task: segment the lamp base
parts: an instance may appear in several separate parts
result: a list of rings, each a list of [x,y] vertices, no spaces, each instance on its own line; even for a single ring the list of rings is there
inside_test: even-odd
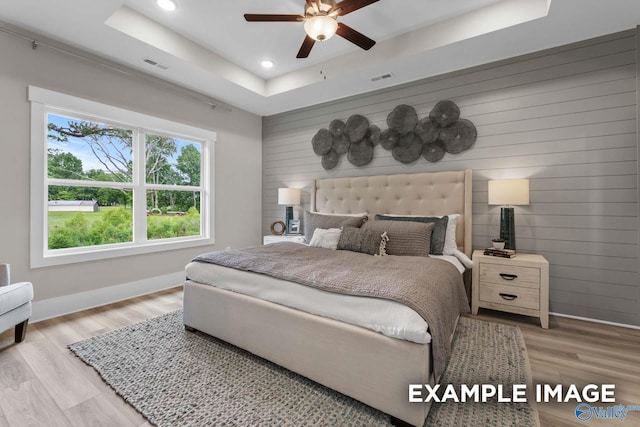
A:
[[[505,241],[505,249],[515,250],[516,248],[515,226],[514,213],[514,207],[502,207],[501,210],[500,235],[500,238]]]
[[[293,207],[291,206],[286,206],[285,215],[285,224],[286,234],[289,234],[290,230],[289,231],[290,222],[293,218]]]

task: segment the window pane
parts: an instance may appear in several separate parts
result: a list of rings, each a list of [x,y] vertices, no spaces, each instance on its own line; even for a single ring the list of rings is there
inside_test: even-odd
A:
[[[200,186],[201,147],[200,143],[173,138],[160,135],[146,134],[145,139],[146,144],[145,148],[146,158],[146,184],[179,185]]]
[[[147,238],[150,240],[190,236],[197,236],[201,234],[200,197],[200,192],[178,191],[148,190],[147,195]]]
[[[48,121],[48,144],[47,148],[48,160],[48,177],[52,178],[97,181],[132,182],[132,130],[122,129],[91,121],[85,121],[49,113],[47,117]]]
[[[48,250],[119,243],[132,242],[133,237],[132,204],[132,191],[115,189],[91,187],[80,187],[48,186]]]

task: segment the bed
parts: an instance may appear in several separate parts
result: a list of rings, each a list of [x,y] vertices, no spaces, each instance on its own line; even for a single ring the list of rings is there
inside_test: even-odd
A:
[[[310,313],[278,303],[211,285],[211,281],[244,283],[253,281],[260,273],[239,271],[223,266],[213,266],[209,274],[215,278],[198,281],[197,269],[209,268],[195,263],[189,265],[184,290],[184,323],[187,328],[201,331],[235,345],[378,409],[401,421],[418,426],[422,426],[429,410],[429,404],[408,403],[408,384],[432,384],[436,381],[431,342],[419,342],[396,338],[346,322]],[[469,256],[471,252],[471,170],[460,171],[325,179],[315,181],[312,190],[312,211],[329,214],[354,214],[366,212],[371,219],[376,214],[435,216],[458,214],[455,241],[458,250]],[[285,252],[287,246],[278,246]]]

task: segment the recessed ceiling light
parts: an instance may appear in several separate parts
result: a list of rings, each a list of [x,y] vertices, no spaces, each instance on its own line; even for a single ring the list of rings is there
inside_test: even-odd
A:
[[[165,10],[169,11],[173,11],[175,10],[177,6],[174,0],[157,0],[157,2],[158,6]]]
[[[270,60],[266,60],[266,59],[261,61],[261,66],[264,68],[269,69],[274,67],[274,62]]]

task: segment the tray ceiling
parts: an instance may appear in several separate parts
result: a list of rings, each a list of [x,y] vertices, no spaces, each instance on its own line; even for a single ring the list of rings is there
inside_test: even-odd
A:
[[[103,0],[99,2],[82,0],[1,0],[0,20],[199,92],[228,104],[261,115],[270,115],[448,72],[634,27],[640,22],[640,3],[636,0],[617,0],[613,2],[592,0],[383,0],[343,17],[342,21],[378,42],[370,51],[364,51],[337,36],[316,44],[308,59],[301,60],[295,57],[304,37],[302,23],[247,23],[243,18],[244,13],[302,14],[305,6],[303,0],[239,0],[220,2],[205,0],[176,0],[179,8],[171,13],[157,8],[155,0]],[[262,59],[272,60],[276,66],[268,70],[260,66]],[[372,79],[386,74],[392,77],[384,79]]]

